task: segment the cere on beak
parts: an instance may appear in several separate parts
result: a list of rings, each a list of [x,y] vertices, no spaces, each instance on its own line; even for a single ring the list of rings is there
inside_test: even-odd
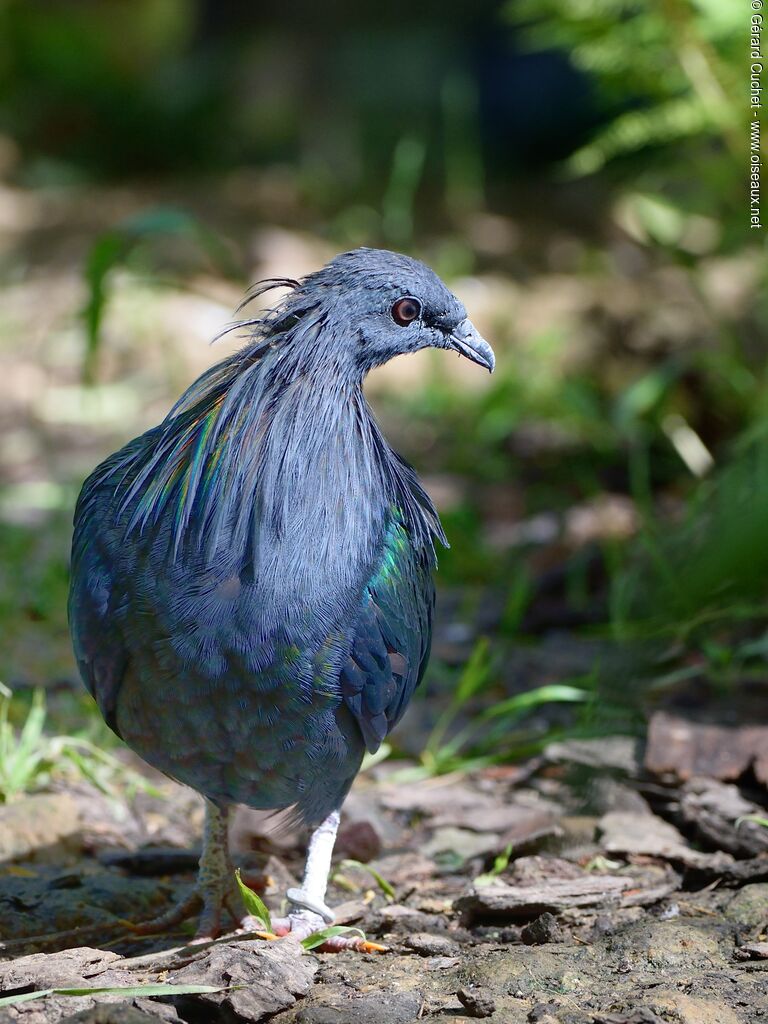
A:
[[[484,367],[493,373],[495,365],[495,357],[491,346],[483,339],[469,319],[465,318],[451,333],[448,337],[448,347],[455,350],[472,361]]]

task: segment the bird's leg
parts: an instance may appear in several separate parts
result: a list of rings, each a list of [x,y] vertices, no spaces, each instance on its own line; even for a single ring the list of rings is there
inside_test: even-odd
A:
[[[299,939],[303,939],[333,923],[335,914],[324,904],[330,870],[332,853],[340,820],[340,812],[337,808],[312,833],[309,842],[301,886],[289,889],[286,894],[289,905],[288,918],[273,919],[272,928],[277,935],[291,934]],[[333,936],[324,942],[319,950],[329,952],[351,949],[370,951],[384,948],[359,937]]]
[[[296,910],[290,913],[299,913],[307,911],[321,917],[325,925],[333,924],[334,914],[324,903],[330,870],[332,853],[340,821],[340,810],[335,810],[312,832],[309,842],[301,887],[289,889],[286,894],[288,901]]]
[[[196,888],[203,905],[195,938],[214,938],[221,934],[222,928],[221,915],[225,906],[236,923],[242,915],[232,906],[234,869],[229,855],[228,842],[228,825],[229,809],[206,800],[206,812],[202,848]]]
[[[195,939],[199,940],[215,938],[222,933],[222,910],[226,908],[237,925],[244,914],[237,909],[237,895],[234,888],[234,872],[228,850],[228,808],[206,800],[206,807],[202,850],[196,884],[190,895],[166,913],[152,920],[135,926],[134,930],[140,934],[151,934],[164,931],[181,923],[202,908]]]

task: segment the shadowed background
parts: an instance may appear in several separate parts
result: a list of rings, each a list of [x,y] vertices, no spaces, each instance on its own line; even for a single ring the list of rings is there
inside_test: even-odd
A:
[[[364,5],[290,2],[258,12],[248,3],[148,0],[0,2],[0,679],[15,692],[3,698],[0,739],[25,718],[36,688],[47,688],[50,729],[111,743],[77,683],[64,618],[71,511],[81,480],[103,456],[159,420],[191,379],[238,343],[233,337],[209,346],[250,283],[264,276],[304,274],[338,251],[364,244],[400,249],[424,259],[450,284],[498,354],[492,380],[440,352],[397,361],[372,376],[367,389],[389,439],[416,465],[437,503],[453,547],[440,557],[438,621],[433,661],[422,694],[392,742],[430,774],[484,760],[515,759],[560,736],[643,731],[648,706],[686,683],[686,700],[703,703],[763,679],[768,650],[764,622],[768,540],[765,455],[768,298],[764,231],[748,231],[742,12],[714,0],[566,0],[388,5],[386,21]],[[0,742],[0,800],[53,770],[49,749],[19,766]]]

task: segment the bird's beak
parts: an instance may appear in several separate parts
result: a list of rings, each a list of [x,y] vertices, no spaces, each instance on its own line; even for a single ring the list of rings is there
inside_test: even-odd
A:
[[[495,357],[491,346],[483,339],[469,319],[465,318],[451,333],[447,338],[447,347],[458,352],[472,361],[486,368],[492,373],[495,366]]]

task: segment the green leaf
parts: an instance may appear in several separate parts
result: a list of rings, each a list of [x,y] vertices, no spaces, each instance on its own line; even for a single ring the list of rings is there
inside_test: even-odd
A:
[[[343,934],[356,933],[364,942],[366,937],[363,931],[359,928],[344,926],[332,926],[313,933],[300,942],[305,949],[310,950],[322,945],[327,940]]]
[[[368,872],[374,879],[385,895],[391,898],[395,897],[395,891],[393,887],[379,872],[369,865],[353,859],[346,859],[341,862],[342,866],[354,867]]]
[[[240,868],[234,873],[241,897],[248,913],[259,921],[264,927],[264,931],[272,932],[271,918],[269,910],[259,896],[244,883],[241,879]]]
[[[521,693],[507,700],[499,702],[490,708],[484,713],[484,717],[491,718],[502,716],[514,716],[539,705],[551,702],[581,702],[587,700],[591,694],[586,690],[563,684],[551,684]]]
[[[737,830],[743,822],[752,822],[762,826],[768,828],[768,818],[766,818],[757,814],[750,814],[737,818],[735,823]]]
[[[487,872],[477,877],[474,881],[475,887],[482,887],[491,884],[496,878],[500,874],[505,871],[509,864],[513,850],[513,843],[508,844],[503,852],[495,857],[493,867]]]
[[[116,995],[130,998],[137,997],[165,996],[199,994],[220,992],[225,988],[221,986],[197,985],[193,984],[183,985],[176,985],[168,983],[144,984],[143,985],[75,988],[59,988],[20,993],[0,998],[0,1006],[16,1004],[55,995],[69,997],[78,997],[92,995]]]

